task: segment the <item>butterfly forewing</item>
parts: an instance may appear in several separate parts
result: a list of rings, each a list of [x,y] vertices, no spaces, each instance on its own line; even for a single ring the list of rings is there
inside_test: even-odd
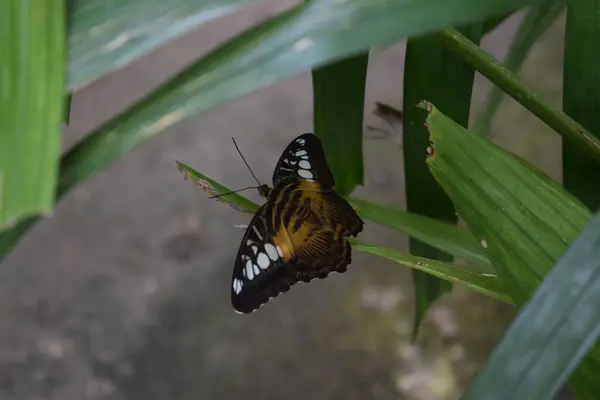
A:
[[[290,286],[287,282],[289,269],[286,265],[282,251],[273,241],[272,229],[270,229],[267,216],[269,203],[265,203],[259,210],[248,225],[237,255],[233,273],[231,299],[235,310],[241,313],[247,313],[254,310],[271,298],[276,296],[280,293],[288,290]]]
[[[334,179],[328,166],[322,146],[319,140],[314,134],[306,133],[295,138],[287,147],[284,151],[277,164],[273,176],[273,183],[275,187],[281,182],[289,178],[305,180],[309,182],[318,182],[323,189],[328,191],[333,190],[334,184]]]

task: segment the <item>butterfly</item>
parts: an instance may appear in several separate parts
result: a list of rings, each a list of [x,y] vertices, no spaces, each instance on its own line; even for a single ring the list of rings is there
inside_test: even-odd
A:
[[[297,137],[287,146],[276,165],[273,175],[273,188],[263,184],[258,187],[259,194],[267,200],[258,210],[247,227],[235,260],[231,290],[231,299],[234,310],[239,313],[250,313],[281,293],[286,292],[297,282],[308,282],[317,278],[324,279],[333,271],[344,273],[351,262],[351,246],[345,238],[351,235],[355,237],[363,230],[364,223],[347,201],[334,191],[334,179],[326,160],[320,140],[313,133],[306,133]]]

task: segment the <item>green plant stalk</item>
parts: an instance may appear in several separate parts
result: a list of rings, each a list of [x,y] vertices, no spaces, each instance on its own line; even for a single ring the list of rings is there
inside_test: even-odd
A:
[[[479,72],[517,101],[566,139],[580,146],[596,163],[600,163],[600,141],[593,136],[581,125],[564,113],[555,108],[548,100],[544,98],[515,74],[507,69],[497,60],[456,30],[452,29],[445,29],[438,34],[447,47],[459,54]]]
[[[514,39],[507,55],[503,62],[505,68],[517,74],[525,61],[530,51],[539,38],[551,25],[562,12],[565,7],[565,1],[546,0],[544,3],[531,7],[524,18]],[[489,134],[492,126],[493,119],[501,104],[504,96],[503,91],[497,86],[493,86],[484,109],[478,115],[472,130],[478,134],[484,136]]]

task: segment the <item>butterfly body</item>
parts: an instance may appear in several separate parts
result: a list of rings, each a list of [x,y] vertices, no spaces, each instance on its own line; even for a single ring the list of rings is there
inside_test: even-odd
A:
[[[323,279],[332,271],[345,272],[351,261],[351,247],[345,236],[355,236],[362,231],[364,223],[345,199],[334,192],[334,182],[318,138],[312,134],[303,134],[292,141],[283,153],[274,171],[272,189],[265,185],[259,186],[259,194],[268,200],[257,212],[249,224],[239,249],[234,268],[231,296],[234,309],[241,313],[249,313],[298,282],[308,282],[317,278]]]

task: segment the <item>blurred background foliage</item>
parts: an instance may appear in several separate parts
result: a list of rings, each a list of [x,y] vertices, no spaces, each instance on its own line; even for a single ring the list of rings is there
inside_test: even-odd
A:
[[[566,383],[577,399],[597,399],[600,393],[596,372],[600,366],[600,350],[595,344],[599,332],[596,281],[600,264],[600,222],[592,216],[600,203],[599,175],[600,145],[597,119],[600,91],[600,3],[596,0],[423,0],[417,3],[395,0],[367,1],[310,0],[272,9],[268,17],[200,55],[140,99],[74,142],[61,154],[64,127],[74,116],[77,92],[193,30],[253,6],[251,1],[229,0],[118,1],[89,0],[25,2],[10,0],[0,3],[0,71],[0,260],[8,253],[39,219],[52,214],[54,203],[95,174],[143,144],[214,108],[309,70],[313,100],[313,130],[322,141],[340,193],[347,197],[367,222],[384,226],[410,236],[407,253],[395,242],[373,243],[360,237],[352,244],[357,251],[411,268],[414,298],[410,340],[418,340],[422,323],[442,293],[459,293],[462,286],[513,307],[502,326],[518,314],[480,373],[474,370],[460,387],[418,395],[397,384],[408,398],[545,399],[555,396]],[[396,87],[402,110],[379,104],[378,114],[385,123],[378,133],[388,146],[397,143],[397,128],[403,128],[397,168],[403,171],[406,212],[398,199],[391,205],[370,200],[366,174],[365,143],[376,135],[375,129],[365,128],[368,73],[374,52],[406,40],[403,78],[399,69],[393,80],[382,84]],[[561,108],[518,73],[541,36],[566,13],[564,57],[555,61],[564,65]],[[556,134],[519,141],[515,147],[493,136],[496,113],[505,102],[538,119]],[[497,60],[478,45],[516,14],[523,18],[502,62]],[[545,175],[523,157],[529,145],[544,153],[558,136],[562,141],[562,170]],[[177,166],[184,175],[212,194],[228,189],[182,162]],[[472,101],[478,73],[494,84],[484,104],[474,108]],[[254,211],[256,203],[237,195],[223,198],[239,210]],[[516,119],[504,122],[519,136],[532,128]],[[104,362],[104,376],[119,381]],[[4,388],[9,397],[20,398],[16,390]],[[388,324],[378,328],[391,333],[395,328]],[[186,398],[171,391],[166,398]],[[289,132],[279,142],[300,132]],[[485,324],[481,314],[474,324]],[[397,382],[410,373],[401,371]],[[263,118],[276,111],[265,109]],[[474,306],[467,301],[460,308]]]

